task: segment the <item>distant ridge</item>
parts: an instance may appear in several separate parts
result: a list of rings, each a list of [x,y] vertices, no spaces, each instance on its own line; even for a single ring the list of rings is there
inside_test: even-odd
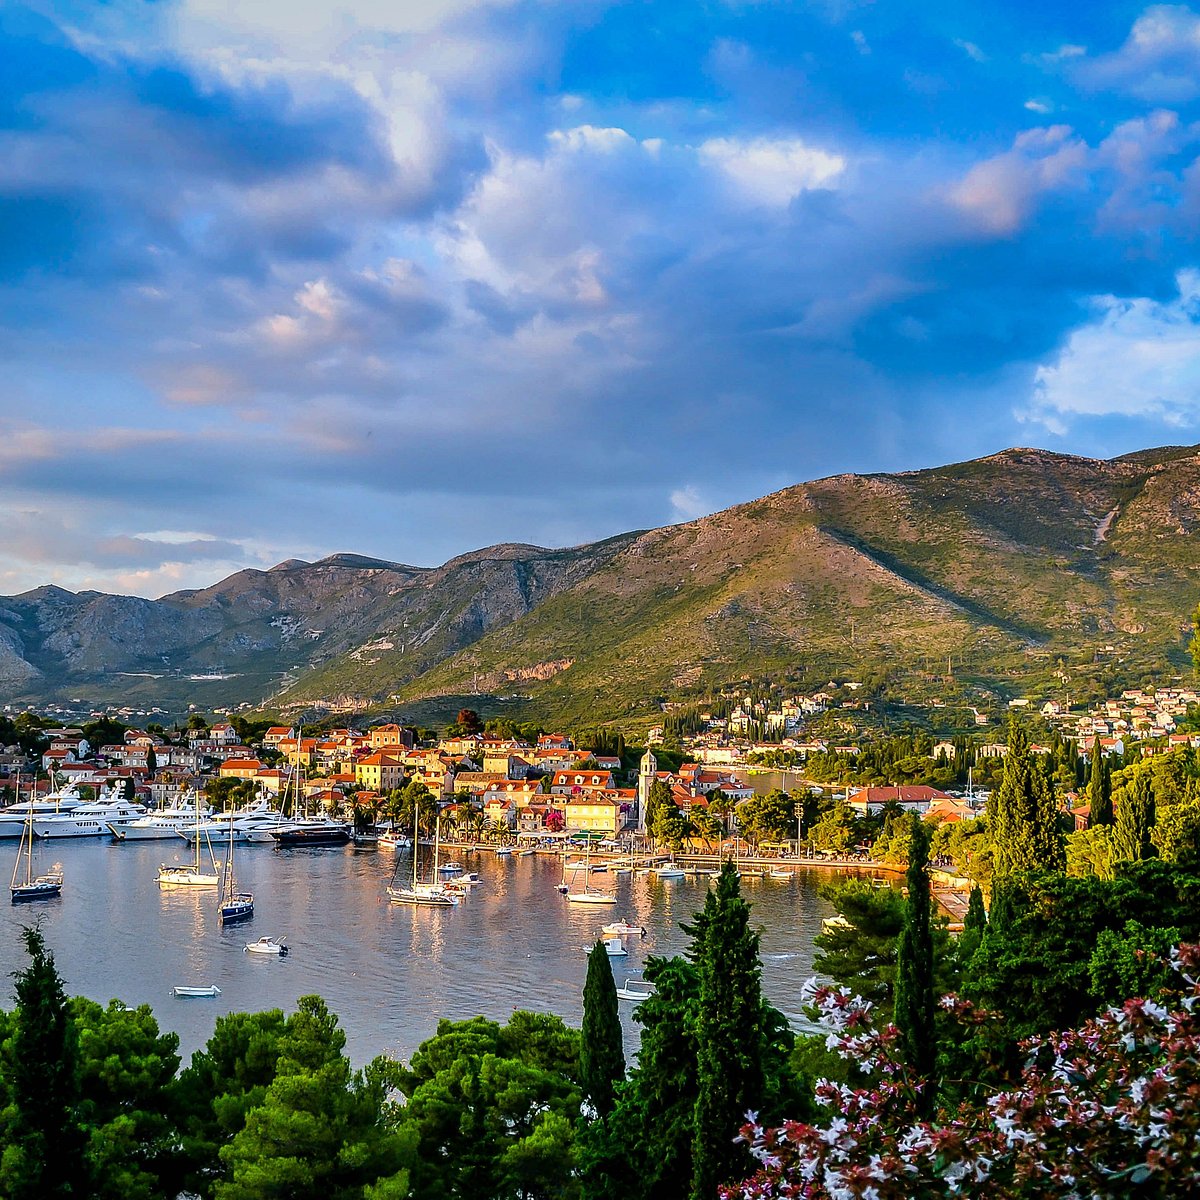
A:
[[[1184,628],[1200,594],[1200,448],[1172,446],[1099,460],[1025,447],[939,468],[893,474],[841,475],[797,485],[698,520],[558,550],[510,543],[467,552],[436,568],[418,568],[349,552],[237,573],[213,585],[152,601],[45,587],[0,600],[0,699],[19,702],[69,696],[174,703],[412,702],[439,696],[521,696],[526,710],[566,721],[651,719],[663,706],[741,680],[855,677],[892,696],[945,693],[973,703],[1031,690],[1085,693],[1148,674],[1190,671]],[[219,673],[228,679],[195,681],[188,676]]]

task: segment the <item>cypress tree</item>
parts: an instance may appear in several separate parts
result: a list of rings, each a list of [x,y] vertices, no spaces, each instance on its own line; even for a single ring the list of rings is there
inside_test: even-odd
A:
[[[1156,852],[1151,837],[1155,822],[1155,804],[1151,776],[1146,771],[1139,771],[1125,783],[1120,792],[1113,838],[1115,859],[1140,861],[1154,856]]]
[[[1114,824],[1114,814],[1111,793],[1111,777],[1101,749],[1098,735],[1094,740],[1090,755],[1088,787],[1089,807],[1089,827]]]
[[[987,814],[993,849],[993,879],[1001,880],[1016,872],[1038,869],[1061,871],[1065,866],[1065,848],[1058,822],[1057,806],[1052,783],[1042,764],[1033,764],[1027,738],[1015,720],[1010,719],[1008,745],[1000,784],[989,797]]]
[[[738,873],[728,859],[697,920],[695,958],[699,983],[699,1001],[697,1009],[697,1092],[695,1101],[692,1152],[692,1200],[716,1200],[718,1185],[749,1175],[752,1163],[744,1146],[734,1142],[749,1110],[761,1111],[766,1088],[764,1065],[766,1046],[758,936],[749,928],[749,905],[740,895]]]
[[[972,888],[969,895],[968,909],[964,919],[964,932],[973,931],[981,934],[987,924],[987,916],[984,903],[982,890],[977,883]]]
[[[598,1117],[607,1117],[613,1110],[615,1085],[624,1077],[625,1067],[622,1035],[615,984],[608,953],[603,943],[597,942],[590,953],[583,995],[583,1014],[580,1049],[580,1082]]]
[[[909,862],[906,876],[907,894],[904,925],[898,942],[894,1013],[894,1021],[900,1033],[899,1049],[915,1080],[925,1084],[919,1096],[919,1107],[926,1113],[931,1112],[936,1090],[934,1077],[937,1053],[935,1021],[936,1001],[933,977],[932,901],[928,869],[929,831],[922,821],[913,813]]]
[[[39,927],[24,927],[22,935],[31,961],[26,969],[15,974],[16,1011],[10,1063],[12,1117],[0,1181],[0,1189],[9,1200],[61,1200],[68,1197],[88,1197],[90,1190],[85,1154],[86,1139],[77,1116],[81,1098],[78,1059],[78,1036],[63,984]]]

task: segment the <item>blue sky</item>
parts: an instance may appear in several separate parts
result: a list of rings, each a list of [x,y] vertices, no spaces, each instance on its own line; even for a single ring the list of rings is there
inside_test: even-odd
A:
[[[810,477],[933,466],[1024,443],[1099,457],[1200,437],[1200,11],[1181,5],[1045,3],[768,3],[485,0],[110,0],[0,7],[0,502],[0,592],[50,583],[154,595],[211,582],[236,568],[348,550],[426,565],[497,540],[559,545],[693,517]]]

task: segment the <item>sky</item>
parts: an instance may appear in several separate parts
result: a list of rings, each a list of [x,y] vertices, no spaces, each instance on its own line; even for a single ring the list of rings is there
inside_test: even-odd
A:
[[[347,551],[425,566],[497,541],[568,545],[702,515],[800,481],[848,471],[913,470],[1025,444],[1098,457],[1200,439],[1200,7],[1031,0],[740,2],[736,0],[51,0],[0,7],[0,593],[49,584],[153,596],[210,583],[238,569]]]

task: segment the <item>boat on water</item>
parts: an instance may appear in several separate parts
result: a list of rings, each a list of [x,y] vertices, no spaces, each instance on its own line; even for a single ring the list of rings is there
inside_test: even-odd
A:
[[[264,936],[253,942],[247,944],[243,947],[244,952],[256,954],[283,957],[288,955],[290,949],[280,939]]]
[[[68,783],[40,798],[33,793],[24,801],[20,801],[0,810],[0,839],[19,839],[24,837],[29,817],[39,818],[65,814],[73,811],[85,802],[77,785],[73,783]]]
[[[629,952],[625,946],[623,940],[619,937],[614,937],[603,939],[603,944],[609,957],[623,957],[628,956]]]
[[[260,799],[246,808],[212,815],[209,819],[201,821],[198,830],[193,826],[179,829],[179,836],[190,842],[199,834],[221,843],[232,834],[236,841],[244,843],[253,840],[261,840],[273,844],[274,840],[269,833],[283,827],[288,823],[277,809],[272,808],[266,799]],[[268,835],[261,839],[251,839],[251,833],[268,830]]]
[[[307,817],[281,827],[271,835],[279,848],[343,846],[351,842],[351,833],[347,825],[327,817]]]
[[[685,878],[685,871],[683,867],[672,861],[661,865],[655,868],[653,872],[657,879],[672,881],[677,880],[681,880]]]
[[[196,836],[192,842],[194,854],[192,863],[181,863],[161,864],[155,881],[161,886],[204,887],[218,887],[221,883],[221,866],[216,860],[211,841],[206,837]],[[202,863],[202,850],[206,842],[211,862],[211,870]],[[194,817],[195,826],[199,826],[199,810]]]
[[[412,848],[412,839],[404,835],[399,834],[394,831],[389,831],[379,835],[378,843],[379,849],[396,850]]]
[[[419,873],[419,833],[418,828],[419,806],[414,805],[414,822],[412,866],[412,879],[408,885],[397,885],[395,876],[387,888],[388,902],[423,907],[453,907],[459,904],[463,887],[454,888],[440,879],[438,860],[440,845],[440,811],[435,818],[435,829],[432,868],[429,880],[421,880]],[[453,864],[461,872],[461,866]]]
[[[513,848],[509,846],[498,846],[494,848],[494,854],[499,857],[505,857],[513,855]]]
[[[33,832],[39,839],[97,837],[110,834],[110,822],[131,820],[146,814],[145,806],[106,793],[96,801],[80,804],[69,811],[33,818]]]
[[[254,907],[254,898],[251,892],[238,890],[234,870],[234,847],[235,841],[231,824],[229,832],[228,854],[225,865],[224,880],[218,914],[219,923],[223,926],[242,922],[253,917]]]
[[[202,820],[211,813],[211,809],[194,793],[186,793],[178,798],[175,803],[142,815],[130,818],[115,818],[107,822],[110,833],[119,841],[176,839],[186,829],[192,829],[196,825],[198,815]]]
[[[644,926],[633,925],[623,920],[604,925],[601,932],[606,936],[646,936],[646,930]]]
[[[518,851],[517,854],[518,857],[525,857],[532,856],[537,852],[532,848],[526,848]]]
[[[793,878],[793,871],[781,868],[773,868],[768,873],[768,877],[772,879],[781,880],[787,880]]]
[[[186,985],[175,985],[170,992],[177,998],[206,998],[220,996],[220,989],[215,985],[190,986]]]
[[[590,842],[585,849],[585,858],[580,868],[584,873],[584,887],[582,891],[575,891],[567,890],[565,894],[568,901],[572,903],[582,904],[607,905],[616,903],[616,896],[609,893],[591,890],[590,881]]]
[[[10,884],[11,900],[13,904],[61,897],[64,874],[57,867],[49,872],[33,875],[33,844],[32,815],[31,811],[26,817],[23,836],[19,843]],[[24,879],[19,879],[22,864],[24,868]],[[20,780],[18,775],[17,792],[19,796]]]
[[[655,988],[653,984],[643,979],[628,979],[615,991],[618,999],[636,1003],[646,1000],[655,994]]]

